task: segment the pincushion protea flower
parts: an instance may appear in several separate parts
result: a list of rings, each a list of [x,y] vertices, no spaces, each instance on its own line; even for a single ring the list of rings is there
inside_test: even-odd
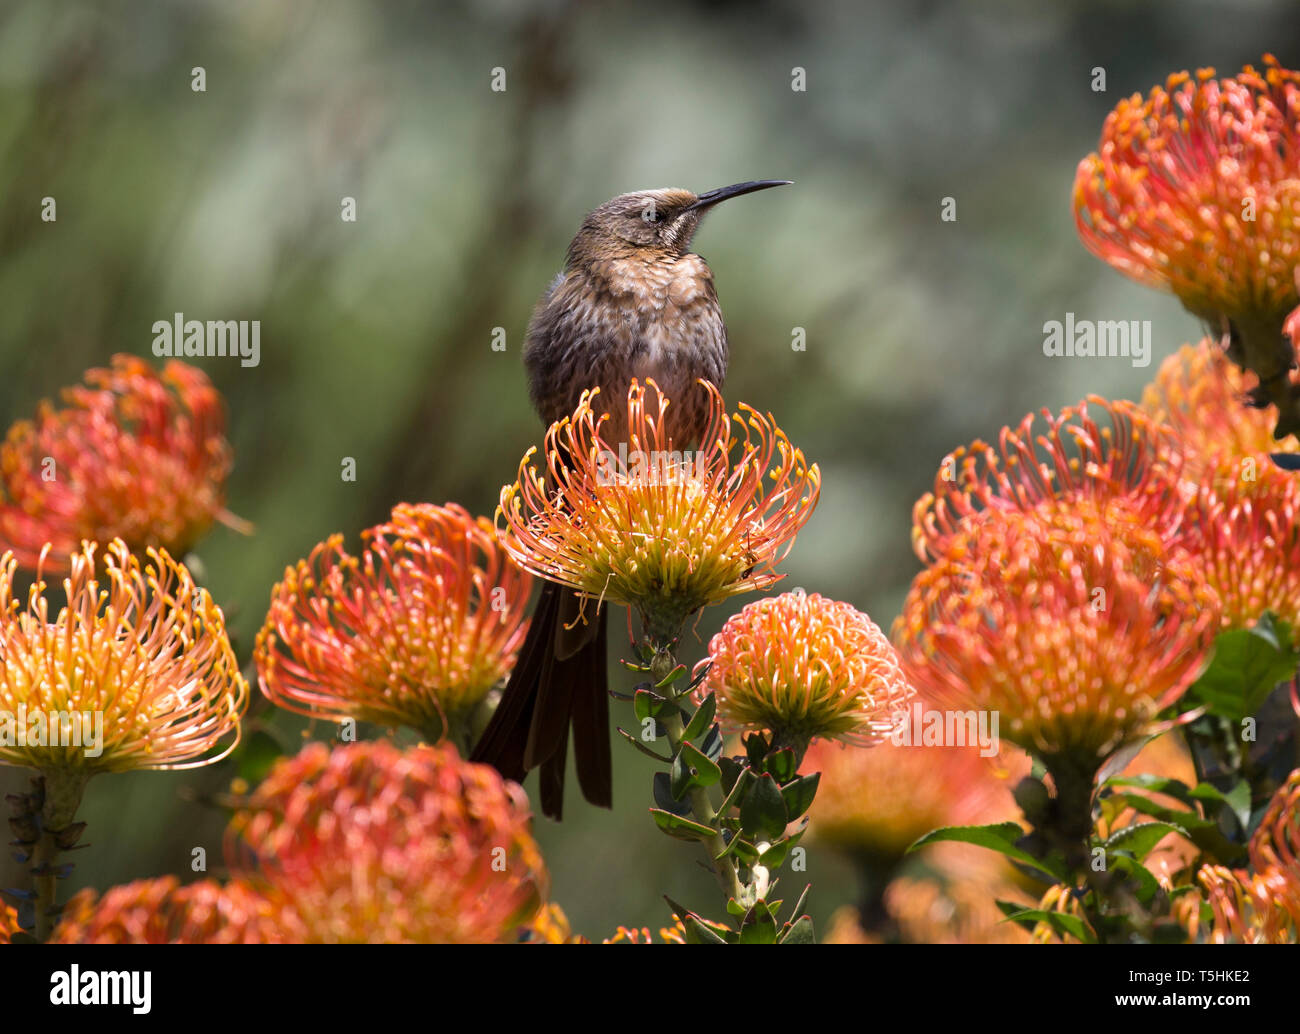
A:
[[[1205,892],[1213,919],[1207,938],[1214,943],[1236,942],[1253,943],[1300,943],[1300,768],[1290,776],[1275,795],[1248,846],[1250,870],[1232,870],[1222,866],[1205,865],[1197,876]],[[1193,906],[1185,917],[1193,938],[1198,937],[1201,911]]]
[[[813,738],[836,739],[861,745],[878,742],[895,728],[913,695],[887,637],[867,615],[844,603],[797,591],[752,602],[728,620],[710,643],[708,655],[696,668],[708,667],[708,673],[696,691],[698,700],[715,693],[721,723],[733,730],[772,731],[774,748],[792,747],[800,757]]]
[[[924,563],[943,556],[958,531],[996,511],[1070,512],[1086,501],[1111,524],[1155,528],[1165,540],[1176,538],[1185,501],[1178,485],[1183,453],[1175,433],[1128,402],[1111,402],[1092,395],[1078,405],[1065,408],[1057,416],[1043,409],[1044,431],[1035,430],[1035,415],[1029,413],[1016,428],[1003,428],[997,448],[980,440],[951,452],[940,467],[932,492],[923,495],[914,508],[913,546]],[[1106,416],[1105,427],[1093,418],[1098,410]]]
[[[1296,430],[1299,390],[1284,377],[1290,357],[1280,335],[1283,320],[1300,300],[1292,274],[1300,262],[1300,73],[1284,69],[1268,54],[1262,69],[1246,66],[1238,76],[1215,80],[1213,68],[1170,76],[1165,87],[1121,101],[1106,119],[1099,150],[1080,162],[1073,190],[1078,233],[1090,251],[1139,282],[1172,290],[1189,311],[1218,327],[1229,323],[1235,348],[1234,360],[1260,374],[1267,397],[1281,408],[1278,438]]]
[[[421,747],[403,752],[383,741],[329,748],[313,743],[294,758],[279,761],[231,825],[228,842],[233,871],[269,884],[301,926],[300,939],[310,943],[409,942],[466,943],[509,939],[536,914],[548,884],[545,868],[529,829],[529,810],[522,790],[489,767],[462,761],[451,747]]]
[[[949,545],[948,553],[916,578],[893,630],[907,674],[919,691],[944,706],[980,708],[1000,712],[1002,736],[1049,760],[1069,761],[1075,775],[1088,783],[1102,761],[1122,745],[1149,732],[1157,712],[1178,700],[1198,674],[1220,620],[1220,602],[1186,553],[1166,547],[1156,530],[1109,523],[1101,513],[1083,507],[1074,515],[1061,511],[1045,515],[992,510]]]
[[[1276,407],[1255,408],[1245,404],[1258,382],[1253,374],[1245,374],[1229,360],[1220,346],[1208,338],[1195,345],[1185,345],[1162,362],[1152,383],[1144,389],[1141,407],[1155,419],[1169,426],[1177,434],[1186,454],[1186,475],[1198,482],[1218,484],[1253,477],[1255,469],[1269,463],[1268,453],[1300,452],[1300,444],[1291,438],[1279,443],[1271,437],[1277,414]]]
[[[224,485],[233,461],[225,437],[222,399],[201,370],[172,360],[159,373],[139,357],[116,355],[110,368],[90,369],[85,375],[85,385],[64,389],[65,409],[43,401],[34,420],[15,423],[0,449],[0,550],[11,550],[22,567],[33,568],[47,543],[52,546],[45,564],[49,572],[66,572],[67,559],[84,540],[104,542],[119,537],[135,552],[155,545],[182,557],[217,519],[239,529],[248,527],[224,509]]]
[[[1295,634],[1300,634],[1300,478],[1292,471],[1282,470],[1265,461],[1256,468],[1253,481],[1242,478],[1223,479],[1218,491],[1202,488],[1189,512],[1192,517],[1187,545],[1192,557],[1222,602],[1223,628],[1250,628],[1268,611],[1284,620]]]
[[[359,558],[345,552],[341,535],[334,535],[296,565],[274,589],[267,619],[257,638],[255,653],[262,691],[276,704],[301,714],[340,722],[346,717],[388,725],[411,725],[433,740],[465,732],[472,715],[486,694],[511,671],[526,629],[524,614],[533,580],[502,551],[491,523],[452,503],[445,506],[399,504],[389,521],[363,532],[365,547]]]
[[[13,597],[17,558],[7,553],[0,564],[0,712],[16,726],[20,713],[30,717],[26,731],[0,725],[0,761],[83,777],[106,771],[189,768],[207,765],[226,757],[239,741],[240,721],[249,693],[226,633],[222,612],[204,589],[196,586],[188,570],[162,550],[148,549],[143,564],[120,539],[113,541],[97,562],[95,544],[87,543],[70,557],[70,573],[62,584],[67,603],[51,621],[42,558],[24,611]],[[103,734],[99,743],[90,744],[92,725]],[[80,724],[81,742],[67,742]]]
[[[701,381],[711,407],[709,427],[695,455],[679,451],[688,443],[673,443],[664,426],[668,402],[650,380],[644,386],[633,380],[627,397],[628,442],[605,441],[593,402],[595,392],[585,393],[575,414],[552,425],[546,436],[547,480],[530,464],[534,449],[522,458],[516,483],[503,488],[498,516],[507,525],[506,547],[519,564],[539,576],[574,588],[591,597],[637,608],[652,639],[672,640],[692,613],[738,593],[766,588],[780,578],[775,569],[816,506],[820,487],[820,469],[808,463],[773,420],[743,405],[732,419],[740,433],[730,434],[722,397],[713,385]],[[646,386],[653,388],[658,407],[647,409]]]
[[[172,876],[138,881],[109,889],[101,898],[87,887],[69,900],[51,942],[62,944],[176,944],[286,943],[295,941],[298,928],[295,916],[289,915],[278,900],[237,879],[223,885],[210,879],[183,886]]]

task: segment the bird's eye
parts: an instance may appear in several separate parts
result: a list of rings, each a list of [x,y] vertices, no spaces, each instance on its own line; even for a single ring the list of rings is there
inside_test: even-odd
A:
[[[642,207],[640,214],[642,221],[648,224],[657,224],[662,222],[664,217],[658,206],[652,200]]]

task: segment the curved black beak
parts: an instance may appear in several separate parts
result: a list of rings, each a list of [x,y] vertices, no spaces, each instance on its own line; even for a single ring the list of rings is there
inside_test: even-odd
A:
[[[707,208],[734,197],[761,190],[783,185],[790,185],[793,181],[779,180],[762,180],[758,181],[748,181],[710,190],[698,195],[697,201],[688,207],[685,211]]]

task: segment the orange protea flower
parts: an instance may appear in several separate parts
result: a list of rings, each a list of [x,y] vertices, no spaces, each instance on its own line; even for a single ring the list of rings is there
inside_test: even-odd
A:
[[[1048,759],[1070,758],[1072,771],[1088,785],[1100,762],[1121,746],[1151,731],[1155,714],[1178,699],[1197,676],[1220,620],[1220,604],[1196,565],[1181,550],[1167,547],[1155,529],[1108,523],[1101,514],[1083,507],[1075,514],[992,511],[949,544],[946,555],[916,577],[894,631],[906,672],[919,691],[945,707],[976,707],[999,712],[1002,736]]]
[[[1184,500],[1178,484],[1183,457],[1175,433],[1128,402],[1111,402],[1094,396],[1055,415],[1043,409],[1045,432],[1036,432],[1032,412],[1015,428],[1003,428],[997,448],[979,440],[946,456],[935,479],[933,492],[925,494],[914,507],[913,545],[923,563],[943,556],[956,532],[994,511],[1072,511],[1085,501],[1110,524],[1154,528],[1166,539],[1177,537]],[[1100,426],[1092,416],[1097,409],[1107,416],[1107,426]]]
[[[1145,101],[1138,95],[1122,100],[1106,119],[1099,150],[1080,162],[1073,191],[1076,222],[1085,246],[1109,263],[1143,284],[1171,289],[1193,313],[1208,318],[1224,314],[1271,314],[1280,319],[1298,303],[1292,272],[1300,262],[1300,74],[1283,68],[1268,54],[1262,71],[1247,65],[1239,76],[1215,80],[1213,68],[1170,75],[1165,88],[1154,87]]]
[[[420,747],[404,752],[383,740],[334,748],[312,743],[294,758],[279,761],[231,824],[228,845],[234,872],[269,884],[302,923],[301,940],[312,943],[405,942],[465,943],[516,939],[519,927],[534,918],[546,891],[547,875],[529,828],[529,811],[523,791],[487,766],[463,762],[451,747]]]
[[[557,903],[548,903],[540,908],[534,918],[521,928],[520,939],[522,943],[539,944],[590,944],[589,940],[573,932],[567,916]]]
[[[729,619],[710,643],[708,656],[697,665],[697,672],[707,666],[709,672],[695,692],[698,700],[715,693],[719,717],[730,730],[772,731],[774,747],[791,746],[801,755],[813,738],[836,739],[863,745],[877,742],[895,728],[913,692],[903,676],[896,653],[885,635],[867,615],[844,603],[797,591],[752,602]]]
[[[1283,320],[1300,300],[1293,274],[1300,261],[1300,73],[1281,68],[1270,54],[1261,70],[1247,65],[1238,76],[1215,80],[1213,68],[1170,76],[1165,87],[1121,101],[1106,119],[1099,150],[1079,163],[1074,190],[1075,219],[1082,241],[1092,252],[1141,283],[1170,289],[1190,312],[1231,333],[1235,360],[1260,374],[1271,401],[1284,403],[1278,438],[1299,427],[1295,410],[1300,391],[1284,377],[1292,356],[1280,337]]]
[[[552,425],[546,434],[547,481],[529,463],[535,449],[522,458],[517,482],[502,489],[499,513],[508,530],[505,546],[520,565],[542,577],[570,586],[592,597],[637,608],[652,638],[673,639],[691,613],[739,593],[768,587],[780,577],[775,570],[816,505],[820,486],[820,469],[809,465],[773,420],[743,405],[732,419],[740,433],[729,433],[723,401],[715,386],[701,381],[711,407],[708,427],[696,454],[682,453],[665,430],[666,400],[651,380],[643,386],[634,380],[628,390],[628,443],[605,440],[600,431],[606,418],[592,407],[596,391],[585,393],[574,415]],[[653,388],[658,407],[646,409],[646,387]]]
[[[267,619],[256,640],[255,656],[263,692],[278,705],[298,713],[340,722],[347,717],[389,725],[410,725],[436,741],[449,731],[462,733],[487,693],[511,671],[526,630],[524,615],[533,579],[514,565],[499,544],[492,524],[451,503],[446,506],[399,504],[390,521],[363,532],[366,547],[358,558],[345,552],[341,535],[334,535],[296,565],[274,589]]]
[[[238,879],[223,885],[209,879],[182,886],[174,876],[142,880],[110,889],[99,899],[91,889],[82,890],[68,902],[50,943],[69,944],[118,944],[137,943],[160,944],[270,943],[293,942],[299,930],[296,916],[285,911],[279,902]]]
[[[33,568],[47,543],[52,547],[45,568],[54,574],[67,571],[67,559],[84,540],[105,541],[118,537],[137,553],[153,545],[182,557],[217,519],[236,527],[247,527],[224,509],[224,485],[233,460],[224,434],[223,400],[201,370],[172,360],[159,373],[139,357],[116,355],[110,368],[94,368],[85,374],[85,385],[64,389],[65,409],[43,401],[34,420],[15,423],[0,449],[0,549],[11,550],[22,567]]]
[[[1142,408],[1176,432],[1186,451],[1187,475],[1200,482],[1213,482],[1215,486],[1253,474],[1254,469],[1269,464],[1268,453],[1300,451],[1300,444],[1291,439],[1276,442],[1271,432],[1278,416],[1275,405],[1259,409],[1245,403],[1259,382],[1253,374],[1243,373],[1214,341],[1207,338],[1195,346],[1186,345],[1164,360],[1142,396]]]
[[[227,756],[237,743],[249,693],[225,630],[223,614],[205,590],[195,585],[188,570],[162,550],[147,549],[143,565],[120,539],[113,541],[97,562],[95,544],[87,543],[70,557],[70,573],[61,586],[68,602],[51,621],[42,556],[25,610],[12,598],[18,559],[9,553],[0,561],[0,722],[0,761],[83,778],[104,771],[187,768],[210,764]]]
[[[1194,559],[1222,601],[1222,627],[1227,628],[1251,628],[1268,610],[1289,624],[1294,633],[1300,633],[1300,475],[1278,468],[1265,459],[1255,468],[1253,481],[1242,477],[1224,478],[1217,491],[1201,490],[1191,511],[1194,517],[1187,543]]]
[[[1198,874],[1213,918],[1207,936],[1214,943],[1236,942],[1253,943],[1300,943],[1300,769],[1295,770],[1276,793],[1248,846],[1250,870],[1231,870],[1222,866],[1204,866]],[[1191,909],[1187,918],[1191,935],[1197,937],[1201,910]]]
[[[1011,795],[1011,782],[997,773],[998,758],[981,758],[978,747],[932,746],[897,746],[887,741],[870,749],[815,742],[804,757],[804,770],[821,772],[817,795],[809,811],[810,837],[851,855],[896,860],[920,837],[940,827],[991,823],[1016,819],[1019,814]]]

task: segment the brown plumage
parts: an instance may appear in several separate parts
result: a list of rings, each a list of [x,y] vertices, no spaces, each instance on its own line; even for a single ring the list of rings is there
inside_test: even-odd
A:
[[[595,409],[610,413],[601,435],[611,444],[626,441],[626,397],[631,379],[654,380],[670,401],[665,423],[676,449],[697,443],[707,419],[707,397],[696,381],[703,378],[721,387],[728,363],[727,334],[709,266],[688,247],[707,209],[726,199],[788,181],[752,181],[696,195],[684,189],[651,190],[617,196],[590,213],[570,245],[566,264],[536,308],[523,352],[533,404],[545,426],[573,414],[585,389],[599,386]],[[473,753],[473,760],[491,763],[506,777],[521,781],[529,770],[539,766],[541,810],[555,819],[561,818],[569,729],[573,725],[576,770],[583,795],[592,805],[612,805],[605,608],[594,617],[589,601],[582,620],[579,599],[570,589],[546,582],[519,658],[498,708]]]

